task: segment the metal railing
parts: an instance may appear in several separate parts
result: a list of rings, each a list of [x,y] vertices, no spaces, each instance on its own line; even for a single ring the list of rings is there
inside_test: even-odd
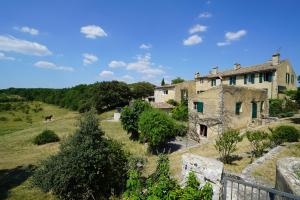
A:
[[[221,199],[224,200],[278,200],[300,200],[300,196],[298,196],[288,193],[280,191],[270,188],[250,183],[240,180],[224,176],[222,180],[222,195]]]

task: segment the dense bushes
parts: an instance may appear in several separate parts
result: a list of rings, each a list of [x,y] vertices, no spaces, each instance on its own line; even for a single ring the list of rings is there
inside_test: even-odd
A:
[[[299,130],[292,126],[284,125],[280,126],[279,126],[274,129],[270,129],[271,133],[270,139],[273,144],[275,145],[279,145],[285,142],[296,142],[299,140],[300,136]]]
[[[182,103],[180,104],[173,109],[171,113],[172,113],[172,117],[177,120],[184,121],[188,121],[188,106],[185,104]]]
[[[56,135],[54,131],[50,130],[44,130],[44,131],[35,137],[33,141],[34,144],[40,145],[48,143],[56,142],[60,140],[58,136]]]
[[[270,99],[269,102],[269,115],[272,117],[279,117],[281,118],[286,117],[290,117],[294,115],[297,111],[297,103],[294,102],[290,100],[276,99]]]
[[[79,127],[75,134],[66,140],[60,147],[59,153],[42,162],[40,167],[35,172],[33,176],[33,184],[41,188],[45,193],[50,191],[59,198],[64,199],[93,199],[97,200],[102,199],[108,199],[112,192],[115,194],[119,194],[125,186],[127,167],[127,155],[122,149],[121,145],[102,136],[104,134],[98,126],[98,120],[94,109],[85,114],[83,119],[80,120]]]

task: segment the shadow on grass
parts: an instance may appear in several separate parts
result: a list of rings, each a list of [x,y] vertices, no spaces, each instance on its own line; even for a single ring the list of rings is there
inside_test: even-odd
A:
[[[300,118],[290,118],[290,121],[295,124],[300,124]]]
[[[236,165],[238,164],[233,162],[241,160],[244,158],[242,156],[236,155],[232,155],[227,158],[227,163],[224,159],[218,158],[219,161],[224,162],[227,164],[232,165]]]
[[[19,166],[13,169],[4,169],[0,170],[0,200],[6,199],[8,196],[9,190],[20,185],[25,181],[32,175],[33,171],[36,168],[32,165],[28,165],[30,166]]]

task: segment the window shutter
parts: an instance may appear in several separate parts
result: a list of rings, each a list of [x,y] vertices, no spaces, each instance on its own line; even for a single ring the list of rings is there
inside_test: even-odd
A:
[[[263,75],[263,73],[260,73],[259,76],[259,83],[262,83]]]
[[[203,102],[197,102],[197,111],[203,113]]]
[[[244,84],[247,84],[247,74],[245,74],[244,77]]]

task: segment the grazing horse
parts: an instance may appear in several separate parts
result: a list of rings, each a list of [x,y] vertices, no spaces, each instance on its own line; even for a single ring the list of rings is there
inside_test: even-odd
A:
[[[45,121],[46,121],[50,120],[51,122],[53,115],[50,115],[45,117]]]

